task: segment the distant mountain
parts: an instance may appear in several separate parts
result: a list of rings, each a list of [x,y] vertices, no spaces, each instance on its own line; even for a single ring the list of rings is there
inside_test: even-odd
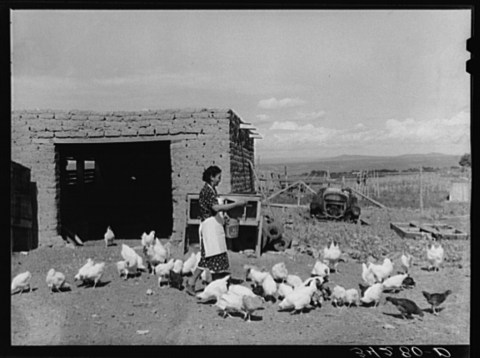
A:
[[[397,156],[377,156],[355,155],[343,155],[327,158],[322,158],[305,162],[296,162],[286,161],[283,163],[278,162],[272,163],[261,163],[259,167],[262,170],[269,170],[281,173],[284,173],[285,165],[287,168],[287,172],[293,174],[309,173],[313,170],[327,170],[331,172],[348,172],[358,170],[379,170],[383,169],[394,170],[406,170],[412,168],[426,167],[439,168],[447,168],[458,165],[461,155],[450,155],[438,153],[429,153],[425,154],[408,154]]]

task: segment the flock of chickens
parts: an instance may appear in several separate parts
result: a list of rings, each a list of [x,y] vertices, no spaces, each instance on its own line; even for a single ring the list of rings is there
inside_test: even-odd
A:
[[[279,311],[289,311],[293,314],[309,309],[322,306],[325,301],[331,301],[332,306],[373,305],[377,307],[384,293],[397,293],[404,288],[411,288],[415,286],[415,282],[408,272],[413,258],[409,253],[403,253],[400,259],[403,272],[392,276],[395,264],[387,257],[381,264],[369,263],[362,263],[362,279],[365,283],[359,283],[359,290],[335,285],[332,290],[327,284],[331,271],[339,272],[337,267],[343,256],[338,244],[334,241],[323,249],[322,259],[317,259],[311,271],[311,276],[304,280],[296,275],[289,274],[284,262],[275,263],[270,271],[245,264],[245,281],[250,282],[250,287],[234,282],[230,275],[214,280],[209,270],[203,270],[201,277],[205,289],[196,295],[198,303],[213,303],[224,317],[237,313],[243,314],[244,319],[249,321],[253,312],[263,308],[265,302],[278,302]],[[185,261],[171,257],[170,244],[163,245],[153,232],[148,233],[143,233],[141,239],[143,257],[128,245],[122,244],[120,253],[122,260],[116,263],[117,273],[126,280],[131,276],[136,276],[142,272],[147,272],[158,277],[158,284],[160,288],[168,286],[182,290],[185,277],[193,274],[200,260],[200,252],[190,254]],[[79,270],[73,279],[96,287],[105,270],[105,262],[96,262],[89,257],[86,262]],[[385,299],[397,307],[403,318],[410,318],[414,315],[423,316],[423,312],[413,300],[389,296]],[[71,289],[64,274],[51,268],[47,273],[46,283],[51,292]],[[430,269],[438,271],[444,259],[444,248],[439,244],[432,244],[426,251]],[[11,293],[30,291],[31,274],[27,271],[14,276],[11,287]],[[425,298],[430,305],[433,314],[437,314],[437,307],[445,301],[451,291],[447,290],[442,293],[430,293],[422,291]],[[109,226],[104,236],[106,246],[112,246],[115,236]]]

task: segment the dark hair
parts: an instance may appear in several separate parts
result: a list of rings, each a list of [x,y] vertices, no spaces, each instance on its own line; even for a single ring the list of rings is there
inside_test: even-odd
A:
[[[221,173],[221,169],[217,166],[214,165],[207,168],[203,173],[202,180],[205,182],[210,183],[212,177],[213,177]]]

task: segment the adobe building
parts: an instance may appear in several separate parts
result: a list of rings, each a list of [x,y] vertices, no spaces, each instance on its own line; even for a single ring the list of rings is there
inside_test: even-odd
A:
[[[219,193],[255,193],[253,166],[254,160],[254,140],[260,136],[231,109],[174,109],[131,112],[60,111],[44,110],[20,110],[12,112],[12,161],[31,169],[31,182],[36,184],[38,219],[38,241],[40,245],[59,242],[66,233],[78,235],[82,241],[102,239],[107,226],[111,226],[118,238],[137,239],[144,231],[155,230],[158,238],[171,238],[177,245],[183,242],[185,231],[187,193],[198,193],[203,186],[202,177],[203,170],[211,165],[218,165],[222,170],[222,180],[218,188]]]

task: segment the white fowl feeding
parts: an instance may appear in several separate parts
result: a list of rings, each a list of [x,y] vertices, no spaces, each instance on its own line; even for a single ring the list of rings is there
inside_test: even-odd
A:
[[[242,308],[244,312],[246,322],[251,322],[250,318],[252,313],[257,310],[262,308],[262,300],[258,297],[252,297],[248,295],[244,295],[243,297],[242,295],[242,301],[243,305]]]
[[[70,288],[70,286],[66,281],[65,275],[63,273],[59,272],[52,268],[48,271],[46,278],[47,287],[49,288],[51,292],[58,291],[56,292],[66,289]]]
[[[146,258],[147,265],[150,272],[153,270],[153,267],[161,263],[165,263],[169,257],[169,253],[166,247],[160,243],[160,241],[157,237],[152,244],[143,247],[143,252]]]
[[[229,313],[232,311],[237,312],[241,312],[243,307],[243,301],[242,296],[236,294],[231,292],[227,292],[220,295],[217,300],[215,304],[223,313],[223,318],[230,315]]]
[[[159,287],[163,287],[162,285],[169,282],[170,276],[170,272],[173,268],[174,267],[175,259],[171,258],[168,262],[163,264],[159,264],[154,268],[153,272],[159,277],[158,281],[158,285]]]
[[[287,279],[288,275],[288,271],[284,262],[280,262],[272,266],[272,275],[273,279],[277,282],[283,282]]]
[[[321,261],[317,260],[315,263],[313,268],[311,272],[311,276],[318,276],[324,278],[322,279],[326,279],[329,276],[330,272],[330,268],[324,263]]]
[[[119,261],[116,263],[117,271],[120,277],[122,277],[123,276],[125,280],[129,278],[128,277],[132,275],[133,276],[137,274],[137,264],[136,259],[134,262],[130,263],[130,262],[126,260],[121,260],[123,261]]]
[[[342,260],[341,255],[342,254],[338,244],[334,241],[332,241],[330,245],[330,247],[325,247],[323,253],[323,261],[326,262],[330,269],[331,268],[333,264],[333,269],[337,272],[338,272],[337,267],[338,263]]]
[[[286,283],[286,284],[292,286],[290,287],[296,288],[302,285],[303,285],[303,281],[299,276],[290,274],[287,276]]]
[[[257,297],[250,288],[247,287],[239,284],[235,284],[233,285],[229,285],[228,288],[228,293],[237,294],[235,295],[244,296]]]
[[[436,271],[439,271],[440,266],[443,262],[444,258],[444,250],[440,243],[436,247],[433,243],[429,249],[427,245],[427,259],[430,265],[428,268],[430,270],[432,269]]]
[[[296,289],[287,296],[280,302],[279,307],[282,310],[291,309],[293,308],[292,314],[300,312],[306,307],[310,304],[313,295],[317,288],[316,280],[314,278],[307,287],[302,286]]]
[[[213,299],[217,300],[220,296],[228,291],[228,281],[230,278],[230,274],[224,277],[211,282],[212,283],[208,284],[202,292],[196,295],[199,300],[199,302],[204,303],[212,301]]]
[[[349,306],[347,307],[351,307],[351,305],[358,305],[360,300],[360,296],[358,290],[354,289],[356,288],[350,288],[352,289],[347,289],[345,292],[345,302],[343,302]]]
[[[113,244],[115,236],[113,231],[112,230],[110,226],[108,226],[104,235],[105,246],[107,247]]]
[[[340,285],[336,285],[333,289],[331,297],[332,304],[337,307],[338,306],[343,306],[345,302],[346,298],[346,289]]]
[[[401,261],[401,265],[405,272],[408,273],[409,269],[412,265],[413,257],[411,254],[407,253],[404,252],[401,257],[400,259]]]
[[[283,282],[279,284],[277,290],[277,295],[279,299],[282,299],[289,295],[289,294],[293,292],[294,288],[291,286]]]
[[[182,274],[185,275],[191,275],[195,269],[197,264],[197,256],[193,251],[188,258],[184,261],[182,269]]]
[[[95,288],[97,283],[98,283],[103,274],[105,266],[105,262],[94,263],[92,259],[91,264],[88,263],[82,267],[74,278],[75,281],[79,280],[85,283],[93,283],[93,288]]]
[[[266,301],[270,301],[275,302],[276,300],[275,295],[277,291],[277,285],[275,281],[272,276],[268,272],[261,284],[263,291],[264,295],[263,296]]]
[[[377,307],[382,296],[383,290],[384,287],[382,283],[376,283],[371,286],[367,288],[360,300],[361,300],[362,303],[367,304],[374,303]]]
[[[130,268],[131,266],[133,271],[133,267],[136,267],[137,270],[146,270],[146,267],[144,266],[142,257],[132,248],[125,244],[122,244],[121,253],[122,258],[126,261],[127,261]]]
[[[400,289],[402,286],[403,282],[408,275],[407,273],[405,274],[398,274],[390,277],[383,281],[384,289],[385,290]]]
[[[249,265],[244,265],[245,272],[246,276],[246,281],[251,281],[256,285],[261,285],[261,284],[265,278],[265,277],[270,274],[268,272],[263,270],[261,271],[256,268],[256,267]]]
[[[26,271],[15,276],[12,281],[11,286],[11,294],[13,294],[19,291],[22,293],[26,290],[31,291],[30,281],[32,276],[30,272]]]
[[[387,257],[387,259],[386,257],[381,265],[375,264],[371,264],[369,268],[369,269],[375,276],[377,282],[382,282],[393,273],[393,264],[391,260]]]

